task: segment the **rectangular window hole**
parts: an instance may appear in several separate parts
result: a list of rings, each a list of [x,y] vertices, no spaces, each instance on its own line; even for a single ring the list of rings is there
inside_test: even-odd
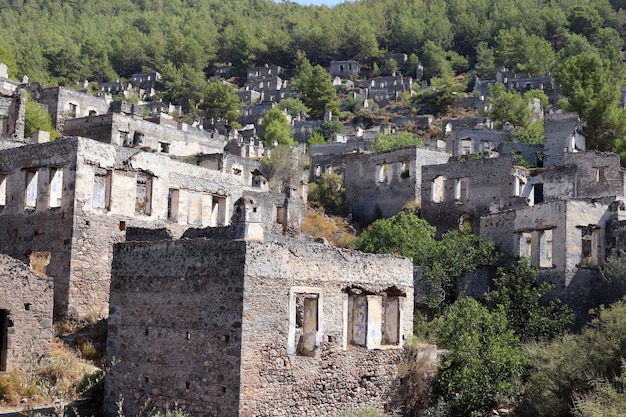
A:
[[[119,224],[119,230],[121,231],[125,231],[126,229],[126,222],[124,221],[120,221]]]
[[[190,382],[186,382],[185,385],[186,385],[186,389],[189,390],[190,388],[190,384],[191,386]]]
[[[31,307],[32,304],[30,303],[24,303],[24,309],[27,311],[29,311]]]
[[[86,226],[89,226],[90,225],[90,221],[88,220],[86,220],[85,223]]]
[[[229,335],[226,335],[222,336],[222,341],[226,343],[229,343],[230,339],[230,336]]]
[[[222,386],[222,388],[221,388],[223,393],[226,393],[227,389],[227,387],[226,386]]]
[[[190,340],[190,333],[188,330],[186,333],[186,339],[189,340]]]
[[[148,336],[149,334],[149,330],[147,327],[145,330],[145,336]]]
[[[146,383],[150,383],[150,381],[149,377],[144,377],[144,382]]]

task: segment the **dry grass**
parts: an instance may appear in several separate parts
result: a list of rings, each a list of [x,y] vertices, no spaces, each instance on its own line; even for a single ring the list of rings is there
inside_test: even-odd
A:
[[[52,342],[50,357],[38,365],[35,359],[26,371],[14,371],[0,376],[0,403],[11,405],[18,405],[22,399],[27,399],[30,405],[49,403],[57,399],[62,401],[75,399],[77,386],[85,374],[91,373],[98,369],[94,365],[78,356],[76,352],[65,346],[60,340],[56,339]]]
[[[325,215],[323,211],[312,209],[307,210],[306,219],[301,223],[301,228],[304,233],[315,239],[320,238],[326,238],[330,244],[340,247],[349,247],[351,242],[355,237],[355,233],[349,226],[347,221],[343,217],[329,216]]]

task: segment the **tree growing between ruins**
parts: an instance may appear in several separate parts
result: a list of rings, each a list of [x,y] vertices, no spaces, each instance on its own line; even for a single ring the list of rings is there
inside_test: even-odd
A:
[[[261,128],[264,132],[262,137],[264,146],[271,147],[276,144],[291,146],[294,144],[293,135],[286,117],[278,106],[276,106],[269,110],[263,117],[261,124]]]
[[[237,120],[241,114],[239,107],[241,101],[239,97],[236,93],[234,87],[221,81],[217,78],[212,78],[205,90],[200,106],[206,113],[206,117],[216,120],[225,120],[231,124]]]
[[[296,57],[296,73],[291,82],[292,88],[300,93],[302,102],[310,109],[310,114],[313,119],[322,119],[326,111],[334,112],[338,109],[339,103],[336,97],[336,92],[332,84],[330,75],[326,69],[319,65],[313,67],[305,55],[299,51]]]
[[[50,140],[54,140],[58,134],[52,125],[52,118],[43,106],[38,103],[28,94],[25,109],[24,133],[25,137],[32,137],[33,133],[39,130],[50,132]]]
[[[560,101],[559,105],[566,110],[578,113],[584,125],[583,132],[586,139],[586,148],[590,150],[611,151],[619,151],[623,161],[626,154],[626,113],[619,105],[620,91],[624,76],[624,68],[615,68],[609,59],[602,58],[598,53],[590,52],[584,52],[566,60],[559,65],[555,74],[555,79],[561,91],[567,98]]]
[[[376,135],[376,140],[372,146],[373,151],[377,152],[412,146],[424,146],[424,142],[422,138],[415,136],[409,132],[399,132],[392,134],[386,134],[380,133]]]

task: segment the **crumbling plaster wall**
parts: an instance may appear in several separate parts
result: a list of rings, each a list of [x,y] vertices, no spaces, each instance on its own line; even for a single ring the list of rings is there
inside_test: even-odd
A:
[[[138,410],[148,398],[160,410],[175,401],[192,414],[214,416],[333,416],[345,409],[356,409],[371,406],[382,410],[389,400],[397,382],[397,371],[404,354],[402,347],[412,335],[413,266],[410,260],[391,256],[364,254],[323,245],[292,241],[270,242],[220,241],[193,239],[167,242],[133,242],[115,246],[107,355],[117,360],[107,377],[105,399],[106,414],[116,414],[115,401],[123,394],[126,413]],[[400,344],[376,349],[347,345],[346,338],[348,287],[372,293],[394,290],[404,295],[399,320]],[[312,356],[300,356],[290,351],[291,295],[299,292],[313,292],[319,297],[317,345]]]
[[[33,92],[33,97],[41,104],[47,106],[48,111],[52,118],[53,126],[60,131],[64,131],[64,124],[66,120],[88,116],[92,112],[99,114],[103,114],[107,113],[109,106],[109,102],[104,96],[93,96],[84,92],[67,89],[63,87],[51,87],[49,88],[35,88]],[[71,110],[75,105],[75,111]]]
[[[0,340],[0,344],[5,343],[6,350],[0,355],[6,354],[6,358],[0,358],[6,371],[28,370],[42,359],[49,357],[51,340],[53,332],[52,326],[53,304],[53,286],[52,279],[37,275],[25,264],[7,255],[0,254],[0,309],[5,311],[0,317],[7,320],[6,325],[7,332],[5,341]]]
[[[19,141],[24,141],[24,135],[25,110],[26,98],[26,92],[22,89],[18,89],[11,94],[4,94],[0,93],[0,139],[9,139]]]
[[[109,365],[115,358],[106,379],[105,396],[105,414],[117,415],[116,402],[121,394],[124,398],[124,411],[126,415],[136,415],[149,398],[151,407],[163,410],[175,403],[184,408],[186,412],[199,416],[236,416],[239,408],[242,319],[246,243],[242,241],[220,242],[199,239],[164,242],[127,243],[115,247],[107,351]]]
[[[422,167],[429,165],[442,164],[448,161],[450,154],[417,147],[412,147],[370,154],[356,155],[346,161],[344,177],[345,199],[350,206],[354,219],[365,224],[370,223],[380,217],[390,217],[401,211],[406,203],[421,200]]]

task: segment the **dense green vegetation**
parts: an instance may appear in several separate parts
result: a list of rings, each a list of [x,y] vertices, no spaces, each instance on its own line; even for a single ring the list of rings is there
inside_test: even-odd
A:
[[[419,58],[425,66],[425,75],[444,77],[475,68],[480,76],[490,76],[501,66],[537,74],[551,69],[558,57],[596,50],[614,62],[618,62],[626,19],[623,2],[602,0],[545,2],[538,0],[447,0],[364,0],[341,4],[332,8],[304,6],[286,1],[277,3],[270,0],[173,0],[115,0],[104,2],[93,0],[70,1],[50,0],[0,0],[0,43],[12,53],[16,66],[11,65],[11,73],[18,77],[26,73],[31,79],[48,82],[109,81],[145,70],[163,70],[169,61],[179,68],[186,64],[195,70],[210,73],[216,64],[232,62],[236,73],[243,75],[248,67],[270,63],[292,68],[297,51],[304,51],[313,66],[319,64],[326,67],[331,59],[357,59],[384,73],[395,70],[393,63],[384,60],[385,53],[401,51]],[[398,68],[413,73],[414,67]]]

